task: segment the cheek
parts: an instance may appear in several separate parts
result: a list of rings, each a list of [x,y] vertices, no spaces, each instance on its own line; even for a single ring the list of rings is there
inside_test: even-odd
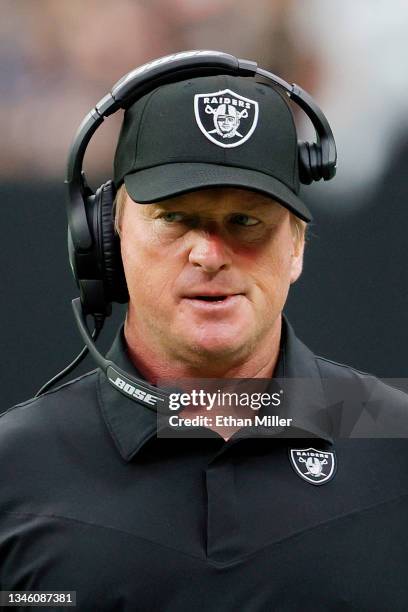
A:
[[[273,249],[273,251],[264,254],[263,258],[256,260],[254,259],[249,262],[248,271],[253,280],[255,288],[254,290],[260,300],[268,305],[283,304],[286,299],[291,280],[292,258],[290,249],[286,248]]]
[[[131,300],[137,304],[146,304],[157,310],[161,303],[172,295],[171,290],[178,273],[177,261],[173,254],[169,252],[169,247],[157,241],[154,235],[147,226],[146,231],[131,234],[126,232],[122,235],[121,250],[123,265]]]
[[[275,259],[274,260],[265,262],[257,268],[256,272],[253,276],[256,285],[263,294],[267,301],[272,303],[278,299],[282,294],[286,294],[290,284],[290,269],[289,262],[284,259],[281,260]]]

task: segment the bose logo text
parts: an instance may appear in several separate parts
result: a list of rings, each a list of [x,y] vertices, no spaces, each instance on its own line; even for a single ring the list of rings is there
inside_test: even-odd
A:
[[[158,400],[163,401],[162,398],[157,397],[138,388],[128,383],[119,377],[117,377],[116,380],[110,379],[117,388],[121,390],[128,395],[136,398],[146,403],[151,405],[155,405]]]

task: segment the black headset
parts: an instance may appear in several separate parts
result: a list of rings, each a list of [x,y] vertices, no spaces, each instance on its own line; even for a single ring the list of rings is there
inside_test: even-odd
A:
[[[113,384],[126,395],[135,399],[132,395],[135,384],[142,388],[146,387],[146,381],[135,379],[104,358],[97,350],[94,343],[103,325],[104,319],[111,314],[112,302],[124,303],[128,301],[128,293],[120,254],[119,239],[114,230],[114,205],[116,190],[112,180],[105,182],[93,193],[88,184],[83,169],[83,160],[89,141],[104,119],[120,109],[125,110],[142,96],[164,84],[190,78],[223,74],[247,77],[261,77],[284,91],[310,118],[316,133],[316,142],[298,142],[298,149],[300,182],[306,184],[323,179],[328,181],[335,176],[337,156],[333,133],[325,116],[311,96],[295,83],[291,85],[279,77],[257,66],[256,62],[240,59],[223,52],[204,50],[195,50],[177,53],[154,60],[130,72],[120,79],[86,116],[79,127],[69,154],[66,182],[67,191],[68,239],[69,258],[73,274],[80,291],[80,298],[73,300],[75,318],[86,347],[73,363],[41,388],[37,395],[46,390],[75,367],[89,351]],[[95,328],[92,337],[86,323],[87,314],[94,316]],[[150,390],[158,394],[158,388],[150,386]],[[131,391],[123,390],[126,385]]]

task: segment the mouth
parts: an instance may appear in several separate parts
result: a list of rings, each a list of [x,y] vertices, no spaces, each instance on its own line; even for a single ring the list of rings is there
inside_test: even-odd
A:
[[[196,307],[202,310],[211,309],[209,310],[218,309],[224,309],[228,307],[232,307],[240,301],[244,294],[240,293],[239,294],[207,295],[186,296],[184,299],[188,301],[191,305]]]
[[[194,296],[192,299],[202,300],[210,302],[218,302],[223,301],[229,297],[231,297],[232,296],[224,295],[220,295],[214,296],[204,295],[202,296]]]

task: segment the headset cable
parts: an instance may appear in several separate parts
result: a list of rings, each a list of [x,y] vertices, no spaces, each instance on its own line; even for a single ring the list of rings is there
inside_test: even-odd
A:
[[[73,361],[63,370],[54,376],[52,379],[45,383],[35,395],[34,398],[38,397],[46,392],[59,381],[63,378],[68,375],[84,360],[90,350],[85,346]],[[104,325],[105,319],[105,315],[93,315],[94,321],[94,329],[92,333],[92,337],[93,341],[96,341]]]

